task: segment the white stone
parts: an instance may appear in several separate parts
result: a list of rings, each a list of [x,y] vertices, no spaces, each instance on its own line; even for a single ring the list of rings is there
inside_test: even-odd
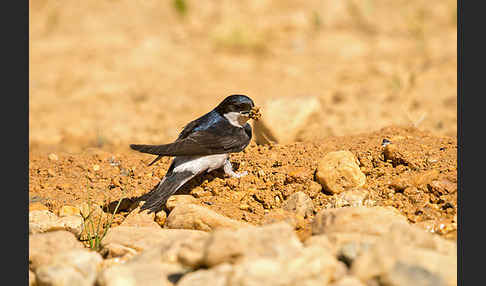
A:
[[[102,258],[99,253],[84,249],[79,249],[66,252],[61,252],[53,257],[49,264],[43,265],[37,268],[36,272],[37,282],[40,285],[52,285],[54,286],[69,285],[89,286],[93,285],[96,279],[98,269],[103,259]]]

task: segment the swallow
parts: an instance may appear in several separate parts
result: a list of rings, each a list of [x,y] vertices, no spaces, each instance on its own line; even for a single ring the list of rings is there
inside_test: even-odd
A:
[[[228,154],[240,152],[248,146],[252,137],[252,129],[247,120],[251,119],[258,120],[261,116],[252,99],[245,95],[234,94],[227,97],[211,111],[187,124],[173,143],[158,145],[130,144],[130,148],[137,151],[154,155],[159,155],[148,165],[150,166],[165,156],[174,157],[164,177],[159,183],[154,191],[145,202],[141,210],[148,209],[155,212],[160,211],[168,198],[187,182],[199,174],[208,173],[222,167],[226,175],[237,178],[245,176],[248,172],[234,173]]]

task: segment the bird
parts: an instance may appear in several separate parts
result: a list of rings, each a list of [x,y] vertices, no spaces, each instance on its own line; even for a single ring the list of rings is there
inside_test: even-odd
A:
[[[233,94],[228,96],[211,111],[188,123],[183,129],[173,143],[160,145],[130,144],[130,148],[137,151],[158,156],[147,166],[152,165],[165,156],[174,157],[165,175],[141,207],[141,211],[148,209],[151,212],[156,212],[161,210],[169,197],[187,182],[199,174],[208,173],[222,167],[226,175],[235,178],[241,178],[249,173],[245,171],[240,173],[235,172],[229,159],[229,154],[243,151],[249,144],[252,137],[252,129],[248,121],[252,119],[257,120],[262,116],[250,97],[242,94]]]

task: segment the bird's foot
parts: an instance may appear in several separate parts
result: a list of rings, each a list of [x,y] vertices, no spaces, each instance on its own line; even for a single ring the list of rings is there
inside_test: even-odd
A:
[[[247,171],[241,172],[234,172],[231,164],[229,160],[227,160],[224,165],[223,169],[224,169],[225,174],[233,178],[240,178],[245,176],[249,173]]]

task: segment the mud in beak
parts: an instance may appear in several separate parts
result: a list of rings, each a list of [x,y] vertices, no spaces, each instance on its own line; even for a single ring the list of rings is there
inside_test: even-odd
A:
[[[250,112],[249,111],[248,117],[255,120],[259,120],[261,117],[260,108],[258,107],[253,107]]]

